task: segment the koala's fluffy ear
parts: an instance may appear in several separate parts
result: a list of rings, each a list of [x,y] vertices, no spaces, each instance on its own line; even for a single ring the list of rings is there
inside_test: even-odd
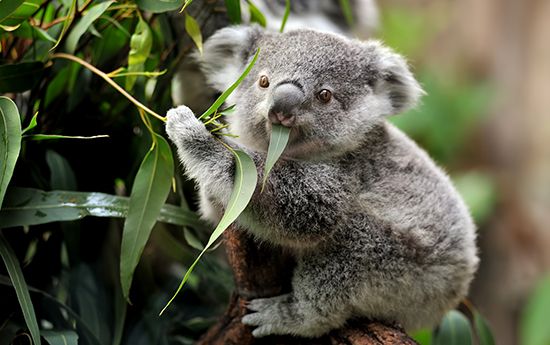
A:
[[[384,112],[388,115],[400,113],[415,106],[421,96],[425,93],[409,69],[407,63],[404,58],[383,45],[377,41],[371,41],[366,44],[366,48],[370,57],[368,64],[368,73],[376,77],[371,81],[375,94],[383,96],[387,101],[387,105]]]
[[[207,79],[208,84],[219,91],[223,91],[229,87],[240,75],[243,71],[249,59],[256,51],[256,44],[262,33],[261,27],[255,26],[234,26],[224,28],[216,32],[204,43],[202,56],[197,55],[197,59],[200,61],[201,68]]]

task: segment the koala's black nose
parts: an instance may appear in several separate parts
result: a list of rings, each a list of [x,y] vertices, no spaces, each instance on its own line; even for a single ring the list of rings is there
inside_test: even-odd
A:
[[[273,91],[273,102],[269,110],[268,115],[269,120],[274,124],[281,124],[287,127],[293,126],[296,120],[296,113],[299,107],[303,102],[305,98],[302,88],[292,83],[284,83],[276,86]]]

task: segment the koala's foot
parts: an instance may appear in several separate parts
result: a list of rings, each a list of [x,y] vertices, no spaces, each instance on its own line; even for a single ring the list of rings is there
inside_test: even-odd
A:
[[[247,325],[256,327],[252,332],[253,336],[258,338],[273,334],[286,334],[293,333],[290,327],[294,324],[303,322],[301,320],[297,320],[295,306],[292,301],[291,294],[276,296],[278,297],[254,299],[247,304],[247,308],[254,313],[246,315],[242,318],[242,322]]]
[[[340,321],[324,317],[319,312],[315,313],[312,305],[307,301],[299,301],[291,294],[286,294],[277,297],[257,299],[253,300],[248,303],[247,308],[254,313],[246,315],[242,318],[242,322],[247,325],[256,327],[252,332],[253,336],[258,338],[270,335],[291,335],[305,337],[318,337],[341,325]]]

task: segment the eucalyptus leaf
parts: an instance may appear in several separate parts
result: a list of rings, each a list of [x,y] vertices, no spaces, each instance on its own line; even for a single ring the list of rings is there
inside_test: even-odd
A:
[[[203,46],[203,41],[201,32],[200,27],[196,20],[191,16],[189,14],[185,13],[185,27],[186,31],[189,35],[195,44],[201,54],[202,54]]]
[[[50,172],[50,188],[56,190],[76,190],[77,185],[76,181],[76,177],[71,167],[69,162],[62,156],[56,152],[49,149],[46,153],[46,161],[48,165]]]
[[[170,191],[174,168],[173,156],[169,145],[163,137],[156,135],[156,143],[146,155],[139,169],[134,182],[130,198],[128,214],[124,224],[121,248],[120,275],[122,289],[124,297],[128,299],[133,275],[151,231],[160,213],[162,207]]]
[[[0,159],[2,163],[0,165],[0,207],[2,206],[4,197],[10,180],[11,180],[17,159],[19,155],[21,146],[21,127],[19,113],[15,103],[10,99],[6,97],[0,97]]]
[[[164,0],[160,1],[156,0],[135,0],[136,3],[140,9],[150,12],[155,13],[159,13],[171,11],[181,8],[184,3],[184,0]]]
[[[340,2],[340,6],[346,20],[347,23],[351,28],[354,24],[354,20],[353,13],[349,0],[339,0]]]
[[[455,310],[450,310],[445,316],[433,338],[433,345],[472,345],[472,330],[468,319],[461,313]]]
[[[90,27],[95,20],[101,16],[114,1],[105,1],[98,4],[90,8],[76,24],[72,29],[70,33],[67,37],[66,44],[65,46],[68,53],[74,53],[77,46],[78,42],[82,36]]]
[[[9,93],[22,92],[32,88],[42,79],[42,72],[44,69],[44,64],[41,62],[21,62],[23,63],[12,64],[8,64],[0,66],[0,93]]]
[[[51,345],[78,345],[78,334],[74,331],[70,330],[58,331],[48,330],[44,330],[40,332],[43,338]]]
[[[35,134],[31,135],[26,135],[22,138],[38,141],[47,140],[71,139],[86,140],[104,138],[109,138],[109,135],[105,135],[85,136],[68,136],[62,135],[42,134]]]
[[[40,333],[34,309],[22,271],[16,256],[6,239],[0,231],[0,255],[2,258],[6,267],[14,288],[28,329],[35,345],[41,345]]]
[[[26,188],[10,188],[6,195],[4,205],[0,211],[0,228],[6,228],[18,226],[28,226],[60,221],[67,221],[80,219],[87,216],[124,218],[128,215],[129,198],[120,196],[93,192],[52,191],[48,192],[36,189]],[[181,226],[188,226],[198,229],[206,229],[205,225],[194,212],[181,209],[179,206],[166,204],[162,207],[158,217],[158,221]]]
[[[249,73],[252,68],[256,62],[260,52],[260,48],[258,48],[256,52],[251,61],[243,72],[237,80],[226,90],[219,96],[216,100],[198,119],[202,119],[216,112],[219,108],[225,101],[228,96],[233,92]]]
[[[521,344],[530,345],[546,345],[550,344],[550,327],[548,327],[548,313],[550,309],[550,276],[547,276],[537,284],[526,304],[522,313],[520,321],[520,336]]]
[[[489,325],[485,319],[478,311],[474,311],[474,324],[479,344],[480,345],[495,345],[495,341]]]
[[[161,310],[160,315],[164,312],[176,297],[190,277],[191,273],[203,255],[214,243],[222,234],[228,226],[232,224],[245,209],[252,197],[256,187],[257,181],[257,172],[256,167],[252,159],[244,152],[240,150],[231,150],[235,158],[235,173],[233,189],[231,196],[224,214],[222,218],[212,233],[206,245],[187,271],[175,293],[167,303],[165,307]]]
[[[428,329],[421,329],[411,334],[411,337],[420,345],[431,345],[432,341],[432,330]]]
[[[227,14],[229,19],[232,24],[240,24],[241,22],[241,13],[240,0],[225,0],[226,10],[227,8]]]
[[[61,42],[71,24],[74,19],[76,13],[77,7],[77,0],[72,0],[66,18],[63,22],[63,24],[61,32],[58,37],[56,42],[52,48],[51,47],[50,51],[55,49]]]
[[[289,139],[290,133],[290,128],[280,125],[273,125],[271,133],[269,146],[266,160],[262,184],[262,191],[264,187],[270,172],[276,162],[280,157],[285,149]]]
[[[91,345],[102,345],[97,338],[75,311],[65,304],[61,302],[53,296],[41,290],[35,288],[29,285],[28,289],[29,291],[40,295],[40,296],[56,305],[60,308],[67,312],[67,313],[75,322],[83,332],[85,337]],[[14,286],[13,282],[5,276],[0,275],[0,284],[8,286]]]
[[[11,15],[19,6],[23,4],[24,0],[2,0],[4,1],[0,1],[0,23],[7,17]]]
[[[267,24],[267,23],[266,19],[263,13],[249,0],[247,3],[248,3],[250,15],[250,21],[253,22],[260,24],[261,26],[265,28]]]
[[[36,112],[34,116],[32,118],[29,124],[26,128],[22,130],[22,135],[23,135],[27,132],[31,130],[37,126],[37,120],[38,112]]]
[[[286,25],[290,12],[291,7],[290,6],[290,0],[286,0],[285,3],[285,10],[281,24],[280,29],[280,33],[284,32],[284,29]]]
[[[25,1],[15,0],[4,0],[0,2],[0,24],[7,26],[14,26],[18,25],[29,18],[33,14],[37,11],[44,0],[29,0]],[[10,13],[9,8],[16,4],[20,4],[15,10]]]
[[[143,72],[145,63],[150,54],[153,42],[153,36],[151,30],[146,22],[141,17],[132,36],[130,42],[130,50],[128,58],[128,72],[132,73],[139,72]],[[131,90],[137,78],[137,75],[128,75],[126,78],[126,89]]]

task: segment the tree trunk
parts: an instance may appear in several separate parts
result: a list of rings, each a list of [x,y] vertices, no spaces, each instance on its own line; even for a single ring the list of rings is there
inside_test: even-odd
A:
[[[290,345],[294,344],[309,345],[333,345],[418,344],[406,335],[403,330],[394,326],[390,327],[379,323],[366,320],[352,320],[345,328],[333,331],[325,336],[315,339],[308,339],[285,336],[273,336],[257,339],[252,336],[250,327],[241,323],[241,318],[248,312],[245,306],[246,301],[254,298],[275,296],[289,291],[292,272],[294,265],[293,259],[278,248],[266,245],[262,246],[257,243],[245,232],[239,230],[234,226],[226,231],[224,235],[228,259],[234,273],[236,288],[225,314],[221,316],[217,323],[198,341],[197,345],[250,345],[254,344],[271,345]]]

